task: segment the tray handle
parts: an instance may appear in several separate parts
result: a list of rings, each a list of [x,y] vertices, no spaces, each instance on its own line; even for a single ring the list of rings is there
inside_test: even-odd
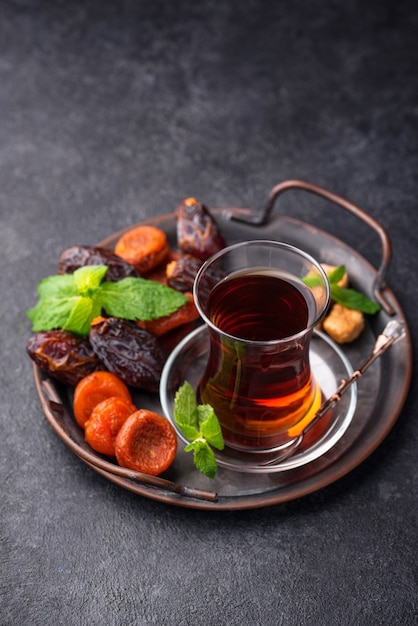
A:
[[[395,311],[383,294],[387,272],[392,256],[392,247],[390,238],[386,230],[378,221],[365,211],[356,205],[344,198],[324,188],[312,183],[300,180],[289,180],[278,184],[270,191],[267,202],[263,210],[259,212],[244,216],[234,216],[234,219],[250,223],[255,226],[262,225],[267,223],[276,201],[280,194],[288,190],[295,189],[299,189],[319,196],[335,204],[348,211],[364,222],[377,233],[380,239],[382,250],[382,259],[373,284],[373,292],[376,299],[388,315],[394,315]]]

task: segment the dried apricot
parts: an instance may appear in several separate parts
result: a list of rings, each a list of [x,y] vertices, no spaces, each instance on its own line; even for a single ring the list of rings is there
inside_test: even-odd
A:
[[[133,470],[156,476],[168,469],[175,457],[177,449],[177,439],[175,431],[171,423],[162,416],[149,410],[141,409],[130,415],[120,429],[116,438],[115,447],[116,458],[120,466]]]
[[[74,415],[77,422],[83,429],[86,422],[89,418],[94,407],[105,399],[115,396],[122,397],[132,402],[130,391],[123,381],[115,375],[106,371],[97,371],[84,377],[76,386],[74,392],[73,405]]]
[[[97,452],[110,456],[115,456],[115,443],[116,437],[121,427],[129,416],[137,410],[135,406],[131,401],[121,397],[110,397],[95,406],[85,424],[85,441]]]
[[[115,254],[123,259],[137,270],[141,274],[146,274],[164,260],[169,251],[169,246],[166,234],[163,230],[151,225],[140,225],[127,232],[120,237],[115,246]]]

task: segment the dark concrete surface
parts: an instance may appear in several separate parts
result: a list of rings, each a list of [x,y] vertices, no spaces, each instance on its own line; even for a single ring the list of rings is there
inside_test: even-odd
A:
[[[316,182],[357,203],[378,219],[390,232],[395,250],[388,280],[406,315],[416,343],[418,295],[416,278],[418,150],[418,12],[415,2],[403,0],[262,2],[258,1],[55,1],[10,0],[0,2],[0,173],[1,483],[0,622],[3,626],[72,625],[152,625],[409,626],[418,623],[417,518],[418,389],[415,380],[398,422],[380,447],[355,470],[329,486],[302,499],[259,510],[211,513],[179,508],[137,496],[114,485],[88,468],[59,440],[43,418],[24,345],[31,331],[24,311],[33,306],[38,279],[54,272],[60,251],[76,242],[92,243],[143,218],[171,211],[185,197],[194,195],[210,206],[260,206],[275,183],[294,177]],[[321,224],[374,255],[374,244],[339,212],[327,210]],[[318,218],[310,200],[299,199],[289,208],[314,224]]]

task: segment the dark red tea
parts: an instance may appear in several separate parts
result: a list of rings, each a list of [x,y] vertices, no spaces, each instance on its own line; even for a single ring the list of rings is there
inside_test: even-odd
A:
[[[276,274],[258,274],[246,273],[233,276],[219,283],[210,293],[207,306],[208,316],[215,326],[224,332],[242,339],[256,341],[267,341],[287,338],[304,330],[308,324],[309,311],[307,299],[311,292],[307,289],[304,295],[299,287]]]
[[[312,293],[308,288],[275,273],[262,273],[255,271],[236,274],[222,281],[211,291],[206,306],[207,316],[220,332],[211,329],[211,348],[208,365],[200,386],[201,400],[213,406],[221,424],[225,440],[228,445],[241,449],[269,449],[280,445],[291,436],[299,434],[320,406],[320,392],[312,379],[307,346],[312,332],[305,332],[309,322],[310,310],[314,305]]]

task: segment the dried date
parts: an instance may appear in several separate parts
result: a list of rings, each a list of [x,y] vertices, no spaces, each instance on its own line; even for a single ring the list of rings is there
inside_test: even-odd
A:
[[[181,292],[190,292],[193,290],[193,286],[196,275],[202,264],[201,260],[194,257],[192,255],[184,254],[177,259],[171,262],[167,267],[167,285]]]
[[[165,350],[156,337],[146,330],[138,328],[134,323],[118,318],[111,317],[98,322],[92,325],[89,334],[89,339],[94,351],[109,371],[120,377],[125,383],[131,386],[154,392],[158,390],[162,371],[167,355]]]
[[[104,367],[94,352],[87,338],[83,338],[62,330],[54,330],[32,334],[26,345],[26,350],[30,358],[44,371],[61,382],[74,386],[85,376]]]
[[[192,255],[202,260],[205,260],[218,251],[225,247],[226,244],[223,236],[215,220],[209,212],[206,206],[202,203],[193,198],[188,198],[181,203],[175,210],[178,247],[184,252]]]
[[[109,267],[105,278],[108,281],[115,282],[126,277],[140,277],[139,272],[131,265],[115,254],[111,251],[105,248],[94,246],[77,245],[66,249],[60,255],[58,266],[58,274],[68,274],[72,273],[78,268],[89,265],[105,265]]]

